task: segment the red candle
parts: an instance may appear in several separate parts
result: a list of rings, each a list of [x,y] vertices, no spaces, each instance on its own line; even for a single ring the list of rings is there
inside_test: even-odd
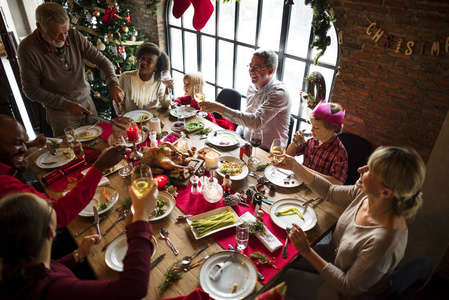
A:
[[[125,130],[127,131],[128,141],[133,142],[131,141],[135,141],[139,139],[138,130],[136,126],[130,126]]]
[[[167,176],[163,175],[158,175],[154,178],[156,178],[158,185],[158,189],[163,189],[166,185],[168,181],[168,180]]]

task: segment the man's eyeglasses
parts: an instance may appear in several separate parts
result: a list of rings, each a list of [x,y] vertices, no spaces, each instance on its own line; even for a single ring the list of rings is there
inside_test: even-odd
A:
[[[57,52],[57,55],[63,64],[64,68],[68,71],[71,71],[71,67],[70,67],[66,57],[61,53]]]
[[[248,69],[251,70],[258,72],[262,70],[268,69],[272,67],[263,67],[257,66],[247,65]]]

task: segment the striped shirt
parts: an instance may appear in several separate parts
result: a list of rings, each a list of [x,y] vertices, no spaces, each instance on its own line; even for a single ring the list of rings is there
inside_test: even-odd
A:
[[[312,138],[298,147],[296,151],[296,155],[304,154],[304,160],[303,165],[322,174],[334,177],[343,183],[345,182],[347,176],[348,164],[348,156],[346,150],[335,133],[334,137],[329,141],[320,145],[318,141],[314,138]]]

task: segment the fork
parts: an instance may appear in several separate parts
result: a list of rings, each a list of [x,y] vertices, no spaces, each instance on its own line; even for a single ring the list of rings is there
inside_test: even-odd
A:
[[[129,212],[129,209],[124,209],[119,215],[118,219],[108,228],[104,234],[105,235],[107,235],[114,226],[120,221],[124,220],[127,216]]]
[[[322,197],[318,196],[312,199],[302,203],[301,205],[304,207],[306,207],[311,203],[315,201],[320,199]]]
[[[282,258],[286,259],[287,257],[287,246],[289,238],[289,235],[291,228],[287,226],[286,229],[287,235],[286,240],[284,246],[283,252],[282,254]]]
[[[217,263],[209,273],[209,278],[213,281],[214,281],[216,276],[222,271],[223,267],[227,261],[235,255],[235,251],[223,261],[219,263]]]

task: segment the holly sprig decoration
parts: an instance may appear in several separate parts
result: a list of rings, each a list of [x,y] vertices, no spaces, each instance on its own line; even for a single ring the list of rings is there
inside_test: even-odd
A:
[[[182,277],[181,267],[180,266],[181,260],[178,260],[167,269],[164,275],[164,281],[157,287],[162,291],[166,290],[169,286],[175,282],[179,281]]]
[[[274,260],[271,260],[263,254],[259,252],[254,252],[249,256],[253,259],[257,259],[258,260],[257,265],[269,264],[271,266],[276,269],[279,269],[274,263],[275,258],[272,259]]]
[[[261,220],[257,218],[255,222],[244,222],[244,224],[247,224],[249,228],[250,233],[254,235],[258,233],[264,233],[265,231],[265,227]]]

